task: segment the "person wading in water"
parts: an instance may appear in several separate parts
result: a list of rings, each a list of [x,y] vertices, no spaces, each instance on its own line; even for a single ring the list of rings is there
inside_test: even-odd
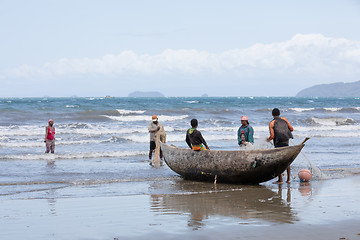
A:
[[[294,137],[293,136],[291,132],[294,130],[293,128],[289,122],[285,117],[280,117],[280,111],[277,107],[272,110],[272,115],[274,119],[269,123],[269,129],[270,135],[267,139],[267,141],[269,141],[273,140],[274,147],[276,148],[289,146],[289,139]],[[287,168],[287,183],[291,183],[290,176],[290,164]],[[278,181],[274,182],[279,184],[283,183],[282,173],[280,173],[278,177]]]
[[[149,123],[148,130],[150,134],[150,146],[149,157],[150,161],[152,158],[152,154],[156,147],[156,143],[155,139],[156,135],[159,131],[163,129],[163,125],[162,124],[158,122],[158,117],[155,115],[152,116],[152,121]],[[160,148],[160,158],[162,158],[162,152]]]
[[[51,153],[54,153],[55,145],[55,127],[53,127],[54,122],[51,118],[48,122],[48,126],[46,127],[45,134],[45,138],[44,142],[46,143],[46,152],[44,153],[49,153],[51,150]]]

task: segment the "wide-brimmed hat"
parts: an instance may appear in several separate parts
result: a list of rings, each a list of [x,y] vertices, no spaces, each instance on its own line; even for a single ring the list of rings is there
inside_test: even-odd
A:
[[[241,119],[241,121],[246,120],[244,121],[248,121],[248,117],[246,116],[242,116]]]

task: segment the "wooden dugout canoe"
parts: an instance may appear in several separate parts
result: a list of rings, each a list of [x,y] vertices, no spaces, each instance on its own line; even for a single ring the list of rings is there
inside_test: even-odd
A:
[[[256,184],[270,180],[276,177],[286,169],[295,159],[305,145],[305,139],[302,143],[298,145],[271,149],[255,150],[221,151],[210,150],[204,151],[194,151],[190,149],[185,149],[161,143],[161,148],[166,164],[174,171],[186,179],[204,181],[212,181],[251,184]]]

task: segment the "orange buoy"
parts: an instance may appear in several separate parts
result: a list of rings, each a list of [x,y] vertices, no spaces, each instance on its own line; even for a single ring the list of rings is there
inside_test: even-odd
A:
[[[303,169],[298,172],[298,176],[301,182],[307,182],[311,179],[312,175],[310,171],[307,169]]]

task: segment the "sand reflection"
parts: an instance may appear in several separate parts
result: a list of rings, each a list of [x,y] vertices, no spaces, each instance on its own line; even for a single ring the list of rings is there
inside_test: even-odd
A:
[[[297,220],[295,212],[291,208],[289,203],[291,200],[290,189],[288,189],[287,201],[282,200],[281,190],[275,192],[265,186],[229,185],[222,185],[218,184],[215,188],[212,184],[195,184],[188,181],[182,181],[177,183],[177,187],[181,189],[181,193],[161,195],[151,195],[151,200],[152,210],[158,212],[158,214],[189,214],[188,226],[194,229],[198,229],[206,224],[206,219],[216,215],[239,218],[240,221],[248,221],[259,220],[271,222],[286,223],[291,223]]]
[[[311,196],[312,194],[312,187],[310,182],[301,182],[299,183],[299,187],[298,189],[301,195],[304,196]]]

